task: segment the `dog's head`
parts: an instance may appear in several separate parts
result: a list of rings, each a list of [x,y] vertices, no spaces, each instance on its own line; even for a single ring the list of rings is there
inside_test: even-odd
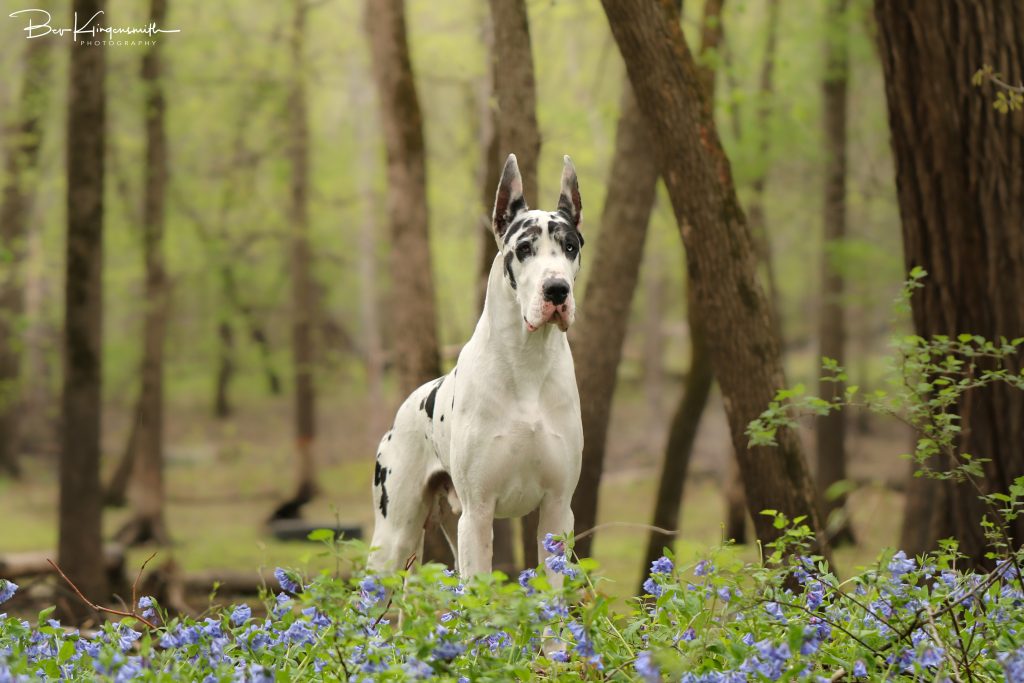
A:
[[[505,282],[511,287],[519,304],[526,329],[532,333],[550,322],[566,332],[575,319],[574,280],[581,266],[581,251],[584,240],[579,228],[582,216],[582,207],[575,169],[569,157],[565,155],[560,195],[556,211],[550,212],[529,209],[524,198],[522,180],[515,155],[510,154],[505,164],[497,192],[492,219],[492,226],[503,263]]]

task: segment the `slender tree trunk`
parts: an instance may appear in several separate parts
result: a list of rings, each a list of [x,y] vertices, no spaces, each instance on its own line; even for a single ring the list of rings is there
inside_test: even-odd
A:
[[[654,205],[658,177],[646,124],[627,82],[623,90],[613,158],[610,166],[606,200],[601,218],[601,228],[594,250],[592,272],[585,294],[585,305],[580,312],[574,346],[574,356],[587,359],[577,367],[577,380],[580,396],[584,438],[583,467],[572,503],[577,533],[596,526],[600,483],[605,456],[608,425],[633,295],[637,284],[650,215]],[[592,555],[593,535],[577,540],[575,551],[581,556]]]
[[[101,423],[103,212],[105,107],[105,48],[72,43],[70,56],[67,145],[67,245],[66,254],[63,429],[60,474],[58,559],[64,571],[85,595],[101,601],[108,594],[102,556],[101,517],[100,454]],[[88,18],[104,10],[104,0],[73,0],[73,11]],[[81,621],[92,611],[77,601],[70,601],[68,620]]]
[[[165,545],[170,541],[164,517],[163,437],[164,399],[164,347],[169,298],[163,249],[168,166],[165,124],[166,106],[162,80],[161,43],[158,39],[147,51],[143,59],[141,76],[145,90],[146,168],[143,210],[143,236],[145,267],[145,311],[143,354],[141,369],[141,390],[136,409],[136,416],[128,450],[132,465],[127,494],[133,516],[117,534],[118,541],[130,545],[152,540]],[[163,24],[167,13],[167,0],[150,0],[150,21],[158,25]]]
[[[491,220],[496,190],[502,170],[499,110],[497,100],[496,83],[499,77],[497,57],[494,41],[494,19],[488,12],[484,19],[482,29],[483,39],[489,58],[489,66],[482,80],[479,97],[480,111],[480,149],[482,153],[478,177],[481,196],[480,230],[479,234],[480,244],[478,267],[478,285],[477,310],[483,310],[489,273],[497,251]]]
[[[797,435],[791,430],[779,431],[777,446],[751,448],[744,430],[770,404],[778,388],[786,385],[778,339],[772,327],[773,309],[757,279],[755,247],[733,185],[729,163],[722,149],[693,57],[683,36],[676,12],[668,0],[602,0],[613,34],[623,56],[636,97],[652,135],[659,141],[656,152],[685,244],[689,277],[697,305],[696,312],[705,328],[715,375],[721,386],[733,440],[743,474],[747,498],[759,538],[769,542],[781,533],[760,511],[771,507],[791,518],[804,515],[827,555],[828,550],[813,500],[813,490]]]
[[[367,0],[365,7],[365,23],[370,42],[372,66],[381,113],[381,123],[387,154],[388,199],[391,243],[392,317],[394,345],[393,351],[401,391],[406,394],[440,374],[439,351],[436,326],[435,297],[430,258],[426,190],[426,168],[422,117],[409,53],[403,0]],[[454,559],[437,527],[426,534],[423,560],[452,563]]]
[[[849,74],[847,39],[847,0],[831,0],[828,7],[825,56],[825,74],[823,86],[826,158],[824,200],[824,236],[822,248],[822,296],[819,322],[820,356],[834,359],[841,365],[845,364],[844,282],[835,251],[846,237],[846,179],[847,95]],[[817,486],[824,519],[834,544],[853,543],[854,539],[845,504],[846,496],[828,496],[830,487],[846,479],[846,415],[842,410],[816,419]],[[819,384],[819,395],[829,401],[845,394],[845,383],[821,380]]]
[[[15,476],[21,475],[18,459],[21,392],[20,379],[21,359],[25,341],[18,332],[24,312],[25,296],[24,282],[31,206],[37,183],[39,151],[43,140],[42,118],[46,111],[49,98],[52,42],[37,38],[27,41],[21,91],[16,115],[4,137],[6,143],[4,183],[0,197],[0,254],[4,254],[6,266],[0,273],[0,472]]]
[[[706,338],[700,329],[700,321],[695,312],[697,308],[690,288],[688,313],[691,342],[691,365],[688,372],[683,395],[671,423],[665,455],[659,479],[659,485],[652,522],[654,526],[674,531],[678,530],[683,493],[694,442],[714,379],[711,364],[707,360]],[[649,535],[647,549],[643,563],[641,583],[646,577],[651,563],[663,554],[663,547],[673,547],[676,536],[653,531]]]
[[[295,473],[295,490],[289,499],[276,508],[271,519],[295,518],[301,516],[301,507],[312,500],[316,492],[315,448],[316,416],[314,370],[315,357],[314,340],[316,286],[312,277],[313,262],[309,238],[308,192],[309,188],[309,130],[305,73],[304,37],[308,7],[307,0],[293,0],[293,22],[290,36],[291,68],[291,88],[289,100],[289,156],[291,167],[290,190],[290,274],[292,285],[292,356],[294,385]]]
[[[232,412],[229,390],[231,380],[235,373],[235,365],[234,356],[235,350],[233,326],[225,315],[218,324],[218,339],[219,343],[218,366],[215,383],[214,415],[220,419],[225,419],[231,416]]]
[[[359,261],[360,303],[360,325],[363,335],[361,346],[366,375],[369,416],[367,430],[370,440],[379,439],[385,428],[385,401],[383,385],[384,357],[379,310],[380,299],[377,254],[377,233],[380,228],[375,210],[364,210],[359,235],[359,249],[362,256]],[[375,146],[376,132],[365,116],[357,115],[354,120],[357,155],[360,171],[358,175],[358,193],[365,208],[379,205],[379,198],[374,188],[379,169]],[[358,112],[365,112],[369,104],[365,80],[358,68],[352,68],[350,72],[350,99]]]
[[[536,115],[536,91],[528,15],[525,0],[490,0],[493,35],[494,70],[492,75],[497,111],[498,154],[490,161],[498,173],[508,153],[516,153],[523,182],[524,196],[529,206],[536,206],[538,201],[538,166],[541,147],[541,140]],[[535,567],[538,563],[536,538],[539,513],[533,512],[522,519],[522,550],[525,567]],[[499,523],[496,531],[500,534],[508,534],[505,523]],[[508,542],[503,538],[496,542],[504,552]],[[493,207],[493,195],[498,185],[496,180],[492,186],[490,206]]]
[[[775,315],[773,321],[776,335],[783,341],[781,308],[777,282],[772,257],[771,241],[768,232],[764,208],[764,196],[770,167],[769,156],[772,137],[770,128],[774,94],[774,74],[780,6],[780,0],[767,0],[766,41],[756,105],[756,129],[753,134],[757,141],[760,169],[751,182],[751,198],[748,209],[748,222]],[[738,108],[734,105],[732,110],[735,130],[740,131]]]
[[[906,267],[922,266],[930,275],[912,301],[914,328],[919,336],[977,334],[993,340],[1024,337],[1024,311],[1019,300],[1024,285],[1024,145],[1019,113],[1004,115],[992,108],[993,86],[971,87],[971,75],[982,65],[989,64],[1009,82],[1018,83],[1024,76],[1024,7],[1019,3],[977,3],[961,0],[934,3],[917,0],[876,0],[875,7],[896,168]],[[985,461],[983,492],[1005,492],[1016,478],[1024,475],[1024,392],[1002,385],[967,393],[957,407],[962,431],[958,449]],[[978,522],[985,511],[973,487],[945,482],[916,488],[930,497],[930,506],[945,519],[931,528],[922,546],[905,537],[907,552],[928,549],[939,537],[956,536],[970,563],[985,565],[987,545]],[[1017,545],[1024,539],[1024,518],[1019,518],[1007,529]],[[1011,361],[1010,372],[1020,372],[1020,358]]]

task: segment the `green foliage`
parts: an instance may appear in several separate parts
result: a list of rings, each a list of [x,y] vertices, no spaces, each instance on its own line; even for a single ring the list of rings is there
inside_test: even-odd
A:
[[[1024,86],[1015,86],[1006,82],[1002,74],[995,71],[991,65],[985,63],[972,77],[972,84],[976,87],[980,87],[987,83],[993,83],[996,87],[995,98],[992,104],[993,108],[1004,115],[1014,111],[1018,111],[1024,108]]]

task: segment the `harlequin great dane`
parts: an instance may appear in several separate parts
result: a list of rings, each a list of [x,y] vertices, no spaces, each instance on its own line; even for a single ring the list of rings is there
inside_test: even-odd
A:
[[[456,528],[445,528],[463,578],[492,571],[492,519],[525,515],[539,507],[538,550],[546,533],[559,535],[572,531],[574,518],[569,505],[580,474],[583,441],[579,398],[570,348],[565,333],[575,319],[574,280],[581,266],[581,202],[574,165],[566,155],[559,199],[555,212],[528,209],[515,155],[508,155],[498,187],[492,217],[493,232],[499,251],[491,266],[482,316],[451,373],[417,388],[400,407],[392,429],[384,435],[378,450],[373,489],[375,522],[369,566],[374,571],[393,571],[414,554],[421,555],[424,526],[443,496],[459,516]]]

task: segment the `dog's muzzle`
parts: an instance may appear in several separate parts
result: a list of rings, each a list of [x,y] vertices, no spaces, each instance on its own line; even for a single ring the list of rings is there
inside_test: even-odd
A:
[[[552,278],[545,281],[542,287],[543,301],[541,307],[541,318],[536,326],[526,319],[527,330],[532,333],[544,325],[554,323],[564,332],[568,330],[571,322],[573,305],[570,286],[563,278]]]

